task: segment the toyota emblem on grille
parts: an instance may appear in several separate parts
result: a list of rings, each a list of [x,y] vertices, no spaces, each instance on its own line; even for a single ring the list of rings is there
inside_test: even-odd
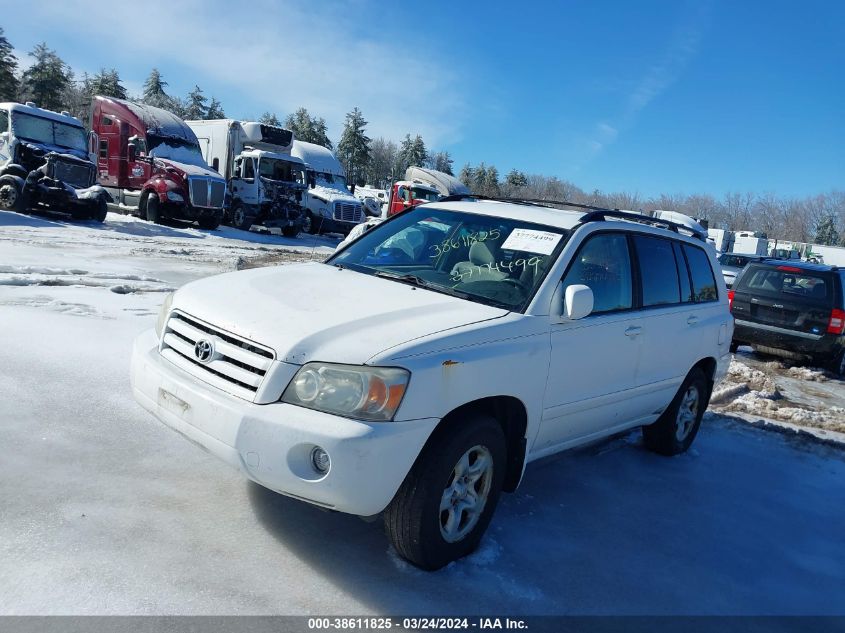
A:
[[[207,363],[212,359],[214,352],[213,344],[210,340],[204,339],[196,341],[194,348],[194,353],[196,357],[200,362]]]

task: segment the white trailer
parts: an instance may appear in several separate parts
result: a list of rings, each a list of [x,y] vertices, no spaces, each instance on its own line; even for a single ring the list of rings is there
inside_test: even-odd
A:
[[[830,265],[835,265],[841,267],[845,267],[845,248],[841,247],[812,244],[808,247],[806,254],[806,258],[812,261],[814,259],[819,262]]]
[[[708,241],[712,242],[718,253],[731,252],[734,242],[734,235],[732,231],[721,229],[713,229],[707,228],[708,237]]]
[[[765,234],[759,232],[745,231],[736,231],[732,252],[744,254],[768,256],[768,241]]]
[[[227,179],[232,196],[226,215],[227,221],[235,227],[247,230],[254,224],[280,227],[284,235],[292,237],[299,233],[305,218],[304,196],[307,184],[306,165],[301,158],[291,155],[294,140],[292,131],[277,126],[227,119],[185,121],[197,136],[205,161]]]

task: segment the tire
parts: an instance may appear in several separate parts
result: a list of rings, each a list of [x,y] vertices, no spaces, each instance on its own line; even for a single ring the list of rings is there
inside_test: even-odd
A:
[[[475,415],[448,427],[432,437],[408,474],[384,514],[386,532],[399,555],[424,570],[435,570],[475,551],[495,511],[504,478],[507,453],[506,442],[501,426],[491,416]],[[488,466],[473,474],[473,468],[483,459]],[[476,479],[456,478],[462,470]],[[475,497],[475,510],[470,502]]]
[[[833,358],[828,365],[829,370],[836,376],[839,378],[845,378],[845,349],[841,349]]]
[[[700,427],[701,420],[709,402],[711,387],[702,369],[695,368],[689,373],[669,406],[654,424],[642,427],[644,443],[649,450],[667,456],[677,455],[686,451],[692,443]]]
[[[161,204],[157,195],[153,192],[148,195],[146,199],[145,210],[145,216],[146,220],[160,225],[162,221],[161,212]]]
[[[98,198],[94,207],[90,213],[91,220],[92,219],[99,223],[103,223],[105,220],[108,212],[108,208],[107,203],[105,197],[100,197]]]
[[[313,215],[310,211],[307,211],[304,217],[302,230],[310,234],[317,234],[319,231],[317,224]]]
[[[18,212],[23,212],[27,209],[26,197],[22,183],[19,178],[7,175],[0,177],[0,210],[4,210]]]
[[[214,230],[218,228],[221,222],[222,218],[221,214],[215,214],[211,216],[204,216],[199,218],[197,222],[200,228],[207,230]]]
[[[301,230],[296,226],[283,227],[282,232],[283,236],[289,238],[296,238]]]
[[[231,226],[238,229],[248,231],[254,222],[256,216],[249,213],[244,205],[239,204],[232,209],[231,218]]]

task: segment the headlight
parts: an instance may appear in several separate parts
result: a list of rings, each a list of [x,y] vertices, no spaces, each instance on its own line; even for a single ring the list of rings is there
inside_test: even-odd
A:
[[[170,190],[166,194],[168,200],[174,202],[184,202],[184,199],[182,195],[174,191]]]
[[[167,294],[162,305],[156,322],[155,329],[158,338],[161,338],[171,307],[175,292]]]
[[[352,418],[379,421],[391,420],[399,406],[406,390],[410,376],[409,371],[398,368],[387,368],[319,363],[308,363],[301,368],[290,382],[281,398],[282,402]]]

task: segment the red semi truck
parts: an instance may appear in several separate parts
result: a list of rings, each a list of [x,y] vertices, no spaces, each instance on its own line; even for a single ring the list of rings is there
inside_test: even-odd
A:
[[[159,222],[166,217],[197,222],[204,229],[216,229],[223,217],[226,183],[222,176],[208,166],[203,158],[196,135],[181,119],[166,110],[110,97],[96,96],[92,102],[90,149],[96,156],[98,180],[115,201],[109,205],[110,210],[136,215],[153,222]]]

